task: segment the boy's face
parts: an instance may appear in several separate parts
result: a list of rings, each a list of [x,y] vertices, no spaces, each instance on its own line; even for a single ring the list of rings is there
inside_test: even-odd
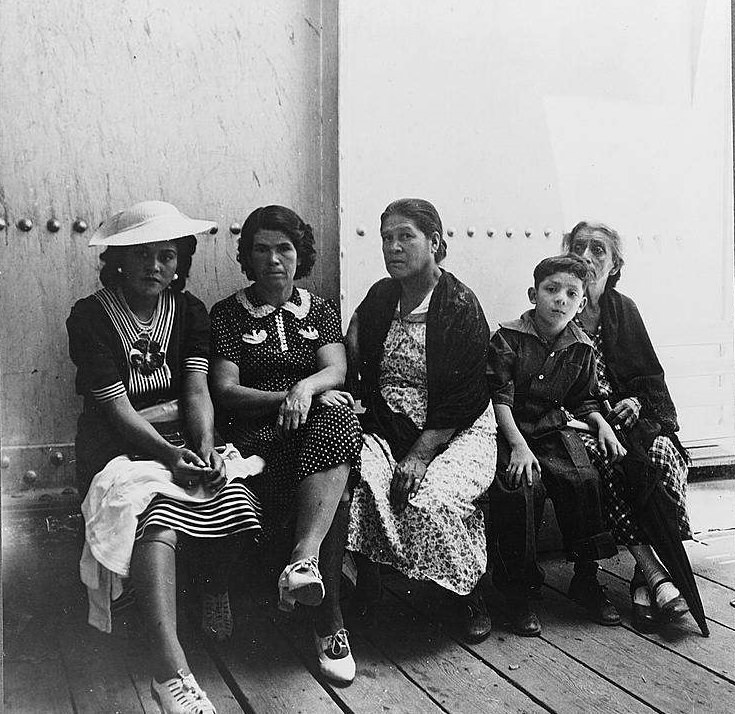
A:
[[[535,315],[537,326],[545,333],[549,335],[555,335],[561,332],[574,317],[583,310],[586,303],[583,284],[580,278],[569,273],[559,272],[548,276],[541,281],[537,288],[533,287],[528,289],[529,300],[536,306]]]

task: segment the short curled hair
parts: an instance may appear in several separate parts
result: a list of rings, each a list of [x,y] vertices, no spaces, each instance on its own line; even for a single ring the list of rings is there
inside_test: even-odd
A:
[[[100,280],[104,287],[112,289],[122,284],[124,277],[118,270],[122,265],[122,257],[126,251],[138,247],[134,245],[130,246],[109,246],[98,256],[102,264],[100,271]],[[178,293],[183,290],[190,273],[192,258],[196,251],[197,240],[194,234],[177,238],[172,241],[177,247],[177,278],[172,281],[169,287]]]
[[[580,221],[573,227],[571,231],[563,236],[562,249],[571,254],[574,240],[579,233],[584,230],[591,232],[599,232],[606,236],[609,240],[612,251],[612,259],[617,269],[616,273],[609,275],[605,288],[611,288],[615,287],[621,276],[624,260],[622,252],[622,240],[618,232],[601,222],[587,221]]]
[[[403,198],[394,201],[387,206],[380,218],[381,226],[388,217],[398,215],[410,220],[428,238],[435,232],[439,234],[440,244],[434,256],[437,265],[443,261],[447,253],[447,244],[444,238],[441,219],[435,207],[428,201],[416,198]]]
[[[316,259],[315,241],[313,231],[310,225],[305,223],[294,211],[286,207],[278,205],[270,205],[264,207],[260,207],[251,212],[244,221],[238,241],[238,248],[237,259],[241,266],[242,270],[251,281],[255,279],[250,263],[250,259],[255,235],[261,230],[277,231],[283,233],[293,244],[298,256],[298,263],[294,278],[299,279],[309,276]]]
[[[548,277],[557,273],[568,273],[580,279],[584,288],[586,288],[589,277],[589,268],[585,260],[575,254],[569,253],[548,257],[539,262],[533,271],[534,287],[538,288],[542,281]]]

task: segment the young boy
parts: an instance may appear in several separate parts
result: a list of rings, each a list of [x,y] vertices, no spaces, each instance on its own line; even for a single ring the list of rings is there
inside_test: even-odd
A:
[[[575,563],[569,594],[600,624],[617,625],[621,619],[596,579],[597,559],[614,556],[618,550],[609,532],[605,530],[601,511],[598,473],[590,463],[580,437],[567,425],[571,414],[586,421],[596,434],[601,449],[616,461],[626,453],[598,409],[594,357],[590,341],[571,320],[584,308],[588,266],[574,254],[543,259],[534,269],[534,287],[528,289],[529,300],[535,307],[516,320],[503,324],[491,339],[489,358],[491,392],[499,433],[496,477],[490,492],[491,526],[494,532],[496,559],[492,580],[506,594],[515,633],[525,636],[540,635],[541,627],[537,617],[528,607],[529,591],[544,579],[535,559],[536,524],[540,521],[546,494],[552,499],[568,559]]]

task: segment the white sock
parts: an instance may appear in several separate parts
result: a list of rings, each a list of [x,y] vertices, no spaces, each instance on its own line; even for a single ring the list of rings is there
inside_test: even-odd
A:
[[[656,603],[659,608],[661,608],[667,603],[680,596],[679,590],[669,581],[662,582],[656,589],[655,592]]]

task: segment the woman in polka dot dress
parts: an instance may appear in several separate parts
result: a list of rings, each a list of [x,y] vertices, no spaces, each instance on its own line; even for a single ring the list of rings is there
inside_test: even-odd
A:
[[[278,205],[257,208],[244,222],[238,245],[238,260],[252,284],[213,306],[212,312],[212,387],[221,432],[244,453],[256,453],[266,460],[266,470],[252,485],[262,500],[265,523],[276,529],[295,515],[294,539],[290,562],[279,578],[279,608],[291,610],[296,602],[316,607],[314,639],[321,673],[335,681],[350,682],[356,673],[339,605],[339,586],[350,504],[350,491],[359,478],[361,432],[349,395],[338,391],[345,379],[346,360],[339,316],[330,302],[294,285],[294,280],[308,276],[316,259],[313,231],[294,211]]]

